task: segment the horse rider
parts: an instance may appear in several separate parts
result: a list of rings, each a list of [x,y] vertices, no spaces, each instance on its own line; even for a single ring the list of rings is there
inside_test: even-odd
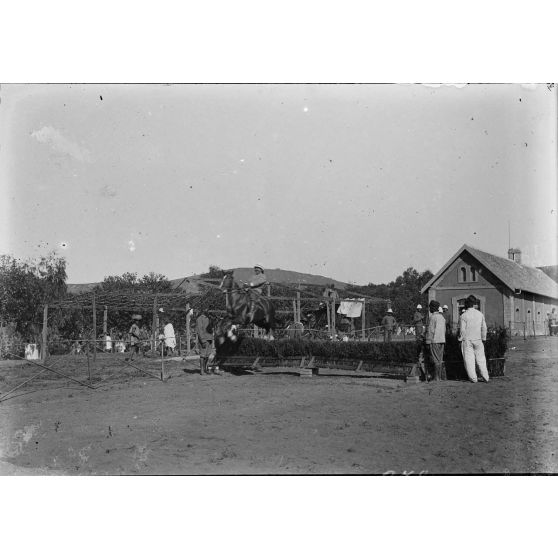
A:
[[[262,266],[257,263],[254,267],[254,274],[250,277],[248,282],[242,282],[247,286],[250,303],[249,322],[253,321],[255,313],[255,305],[257,300],[263,293],[263,287],[267,282],[264,270]]]

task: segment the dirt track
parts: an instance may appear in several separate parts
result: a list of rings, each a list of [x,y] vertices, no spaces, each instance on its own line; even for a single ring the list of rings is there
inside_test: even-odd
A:
[[[323,377],[301,378],[289,375],[205,376],[179,371],[166,383],[138,376],[121,379],[94,391],[79,387],[38,391],[0,403],[0,474],[226,474],[405,473],[558,473],[558,337],[511,341],[505,377],[484,383],[443,382],[434,384],[406,384],[400,381]]]

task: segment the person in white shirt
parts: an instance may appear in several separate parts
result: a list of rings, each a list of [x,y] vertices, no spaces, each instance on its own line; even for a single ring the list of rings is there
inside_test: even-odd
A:
[[[487,332],[487,328],[484,316],[480,311],[474,308],[476,300],[471,294],[465,301],[465,311],[461,314],[459,322],[459,335],[458,339],[461,343],[461,348],[465,365],[466,371],[470,381],[475,383],[478,381],[475,364],[475,362],[478,366],[482,377],[485,382],[489,382],[489,376],[487,368],[483,342],[486,341]]]
[[[176,346],[176,338],[174,329],[172,324],[168,318],[165,321],[166,324],[163,331],[164,337],[164,342],[166,349],[167,354],[173,354]]]

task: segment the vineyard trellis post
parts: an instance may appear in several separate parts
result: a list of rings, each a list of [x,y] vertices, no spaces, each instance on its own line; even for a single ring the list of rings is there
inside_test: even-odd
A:
[[[190,314],[190,304],[186,302],[186,356],[190,356],[191,346],[191,337]]]
[[[366,334],[365,336],[366,323],[366,299],[364,299],[363,302],[361,318],[361,337],[363,341],[365,340]]]
[[[48,304],[44,305],[43,313],[42,336],[41,359],[44,363],[46,360],[48,352],[47,348],[48,336]]]
[[[96,301],[95,292],[92,295],[92,305],[93,327],[92,333],[93,353],[93,361],[96,361],[97,346],[96,337],[97,326],[96,313]]]
[[[103,337],[106,338],[108,331],[108,327],[107,329],[108,323],[108,308],[105,304],[104,308],[103,317]]]
[[[157,297],[155,294],[153,302],[152,330],[152,339],[151,341],[153,349],[153,353],[156,354],[157,346]]]

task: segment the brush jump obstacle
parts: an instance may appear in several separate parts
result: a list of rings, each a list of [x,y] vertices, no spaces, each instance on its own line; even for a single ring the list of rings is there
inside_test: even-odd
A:
[[[130,370],[147,378],[165,381],[168,375],[164,364],[171,360],[196,359],[199,353],[192,321],[194,312],[203,308],[212,316],[217,326],[235,327],[237,332],[245,336],[276,338],[304,335],[310,338],[337,340],[336,311],[341,300],[331,300],[318,293],[324,285],[311,285],[272,283],[266,285],[266,294],[257,301],[253,320],[246,320],[246,311],[249,307],[246,292],[235,282],[232,274],[225,273],[222,280],[197,280],[199,292],[187,292],[179,288],[164,292],[147,292],[134,289],[111,291],[100,290],[67,296],[43,306],[43,319],[39,361],[25,361],[36,368],[38,373],[13,387],[9,385],[9,396],[39,376],[66,378],[78,387],[97,388],[112,377],[101,378],[106,363],[119,364],[122,370]],[[128,334],[133,315],[142,316],[143,333],[140,353],[148,358],[132,359],[132,353],[127,351],[130,345]],[[176,333],[176,357],[165,355],[164,339],[160,333],[160,322],[163,317],[171,317]],[[390,302],[346,291],[347,295],[358,296],[363,302],[361,340],[368,339],[371,331],[365,324],[366,305]],[[72,321],[80,324],[64,337],[53,324]],[[272,289],[287,294],[287,296],[272,296]],[[0,393],[1,403],[8,393]],[[352,326],[352,339],[358,334]],[[282,322],[283,327],[276,327],[277,322]],[[71,375],[82,375],[76,379]]]

